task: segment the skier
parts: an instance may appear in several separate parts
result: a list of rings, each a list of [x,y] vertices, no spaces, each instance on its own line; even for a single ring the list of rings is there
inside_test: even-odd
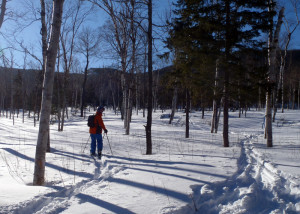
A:
[[[103,146],[102,135],[102,130],[103,128],[105,135],[108,132],[103,122],[102,118],[102,114],[105,110],[106,109],[102,106],[98,106],[96,114],[94,118],[94,122],[95,126],[90,128],[89,132],[91,137],[91,149],[90,151],[92,156],[95,156],[96,147],[96,143],[97,141],[97,146],[98,158],[101,159]]]

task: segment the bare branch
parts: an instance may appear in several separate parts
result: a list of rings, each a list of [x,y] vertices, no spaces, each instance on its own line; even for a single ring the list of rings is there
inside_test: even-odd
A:
[[[0,29],[2,25],[4,20],[4,17],[6,9],[6,4],[7,0],[2,0],[1,8],[0,19]]]

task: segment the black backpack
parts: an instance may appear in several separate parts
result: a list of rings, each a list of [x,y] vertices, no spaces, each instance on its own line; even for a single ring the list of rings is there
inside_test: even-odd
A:
[[[90,115],[88,118],[88,123],[87,124],[90,128],[94,128],[95,127],[94,118],[95,120],[95,115]]]

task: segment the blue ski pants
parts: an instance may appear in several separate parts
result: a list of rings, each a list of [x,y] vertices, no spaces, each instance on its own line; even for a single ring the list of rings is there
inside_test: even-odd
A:
[[[96,146],[97,143],[97,152],[99,153],[101,150],[102,152],[103,146],[102,134],[90,134],[91,138],[91,151],[90,149],[91,154],[95,154]]]

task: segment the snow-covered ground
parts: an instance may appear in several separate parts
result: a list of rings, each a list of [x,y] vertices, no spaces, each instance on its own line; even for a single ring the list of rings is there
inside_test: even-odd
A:
[[[57,131],[57,124],[51,125],[51,143],[52,153],[48,153],[46,159],[46,185],[42,187],[32,186],[35,151],[38,128],[33,126],[33,120],[27,117],[24,124],[21,118],[10,119],[0,116],[0,213],[40,214],[49,213],[136,213],[140,214],[167,213],[300,213],[300,111],[288,111],[277,114],[277,120],[273,125],[274,148],[267,148],[264,138],[263,125],[264,111],[247,111],[247,117],[238,118],[238,112],[230,112],[230,148],[224,148],[222,144],[222,123],[218,134],[210,134],[211,112],[205,112],[205,118],[201,120],[201,112],[191,113],[190,138],[185,140],[184,113],[178,111],[172,125],[168,125],[168,118],[161,119],[162,111],[157,111],[153,116],[153,155],[146,155],[145,128],[146,119],[141,114],[133,116],[130,135],[124,135],[123,123],[117,115],[107,109],[103,118],[108,131],[108,137],[104,136],[104,155],[101,161],[89,156],[89,137],[86,119],[74,115],[67,120],[63,133]],[[113,153],[111,154],[109,142]]]

